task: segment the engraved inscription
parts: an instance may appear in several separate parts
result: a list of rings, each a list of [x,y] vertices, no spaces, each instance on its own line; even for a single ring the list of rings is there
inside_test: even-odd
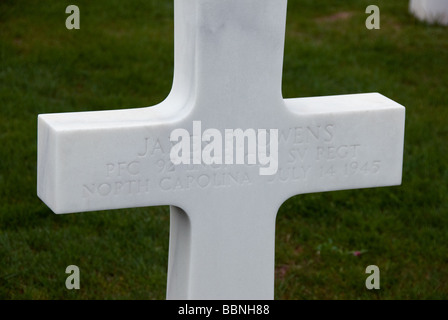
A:
[[[159,180],[159,188],[163,191],[184,190],[188,190],[194,188],[198,188],[203,189],[212,187],[219,188],[224,188],[228,187],[249,185],[252,183],[248,173],[244,172],[224,172],[222,173],[204,173],[196,175],[187,174],[179,177],[171,176],[164,177]]]
[[[137,180],[132,180],[114,181],[97,183],[83,184],[83,197],[102,196],[102,197],[111,196],[126,195],[137,194],[150,193],[150,179],[139,179]]]
[[[187,164],[174,165],[170,158],[170,152],[175,142],[170,141],[170,137],[145,137],[137,147],[136,153],[127,160],[106,162],[103,166],[103,180],[82,184],[82,195],[87,198],[94,197],[100,197],[140,195],[149,195],[153,192],[179,192],[197,189],[243,187],[258,183],[304,183],[318,179],[326,179],[345,178],[357,175],[376,175],[380,173],[382,164],[381,159],[366,159],[363,155],[364,146],[360,143],[348,143],[338,140],[336,124],[331,123],[325,123],[307,126],[293,127],[278,131],[279,150],[278,169],[275,174],[267,176],[259,176],[259,164],[255,164],[249,160],[251,156],[249,148],[245,149],[243,164],[229,164],[217,162],[205,163],[201,162],[197,164],[191,161]],[[189,157],[194,161],[194,155],[191,151]],[[207,140],[203,144],[207,145]]]
[[[334,130],[335,126],[332,124],[327,124],[323,125],[320,125],[301,127],[290,128],[285,130],[281,130],[280,135],[280,142],[291,142],[295,145],[316,143],[317,142],[329,143],[333,141],[334,137]]]
[[[128,163],[126,162],[109,163],[106,165],[107,171],[107,175],[105,176],[109,177],[114,176],[121,177],[123,173],[126,173],[133,176],[141,174],[140,173],[140,162],[138,161],[133,161]]]
[[[166,144],[167,143],[163,144],[162,145],[161,140],[160,138],[156,138],[154,139],[150,137],[146,137],[144,141],[144,147],[142,152],[138,153],[139,158],[140,157],[151,157],[155,155],[157,153],[167,154],[169,152],[169,148],[167,151]]]
[[[354,145],[329,146],[323,147],[317,147],[317,151],[316,160],[320,160],[324,159],[325,160],[348,159],[355,159],[357,156],[357,151],[360,146],[358,143]]]

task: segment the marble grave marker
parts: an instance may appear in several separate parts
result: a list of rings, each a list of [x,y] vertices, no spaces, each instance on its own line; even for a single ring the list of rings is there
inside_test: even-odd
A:
[[[170,205],[170,232],[167,299],[272,299],[274,295],[275,222],[278,209],[290,197],[301,194],[336,190],[401,185],[404,132],[405,107],[377,93],[290,99],[283,99],[281,91],[287,0],[175,0],[175,67],[172,91],[164,101],[154,107],[109,111],[38,115],[38,196],[57,214],[113,209]],[[190,133],[192,141],[184,141],[191,147],[190,164],[174,164],[172,160],[173,148],[180,140],[173,140],[173,131]],[[236,164],[242,146],[244,150],[244,163]],[[238,141],[237,129],[244,139]]]

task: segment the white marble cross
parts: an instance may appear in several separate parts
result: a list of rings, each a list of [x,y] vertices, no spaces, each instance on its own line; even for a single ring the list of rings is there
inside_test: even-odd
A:
[[[287,0],[175,0],[175,71],[172,91],[165,101],[153,107],[127,110],[38,115],[38,196],[57,214],[123,208],[170,205],[171,211],[167,299],[272,299],[274,295],[275,224],[277,212],[282,203],[294,195],[335,190],[397,185],[401,184],[405,111],[404,107],[377,93],[309,98],[283,99],[281,89]],[[191,134],[191,155],[187,154],[190,164],[176,164],[172,161],[173,147],[182,140],[172,140],[173,133],[180,130]],[[241,128],[247,139],[230,147],[224,140]],[[223,159],[238,159],[238,149],[246,140],[244,163],[234,164]],[[214,146],[208,154],[215,161],[207,164],[207,147]],[[261,175],[261,169],[269,166],[272,171]],[[269,141],[278,143],[278,154],[273,146]]]

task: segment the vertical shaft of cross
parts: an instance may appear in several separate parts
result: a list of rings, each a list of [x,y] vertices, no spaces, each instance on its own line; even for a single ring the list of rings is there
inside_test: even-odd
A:
[[[255,125],[259,126],[278,118],[278,113],[284,103],[281,92],[287,0],[175,0],[175,69],[172,96],[184,99],[192,111],[187,121],[206,119],[205,126],[223,130],[229,128],[247,128]],[[171,207],[170,254],[169,259],[167,299],[272,299],[274,284],[275,220],[278,207],[253,193],[250,199],[247,195],[237,200],[233,194],[226,197],[225,192],[219,190],[207,195],[207,199],[198,199],[194,209]],[[256,124],[252,124],[251,117],[263,110]],[[226,123],[231,116],[233,123]]]
[[[194,215],[188,216],[187,212],[175,207],[171,207],[170,254],[169,258],[167,299],[273,299],[275,251],[275,219],[278,208],[274,208],[269,201],[264,201],[254,196],[246,199],[223,200],[210,207],[204,205],[201,210],[195,209]]]
[[[173,95],[182,92],[195,104],[194,110],[197,114],[212,113],[218,118],[223,115],[237,114],[243,112],[250,114],[262,103],[269,103],[273,109],[282,101],[281,89],[287,2],[286,0],[225,0],[193,0],[189,1],[177,0],[175,8],[175,65]]]

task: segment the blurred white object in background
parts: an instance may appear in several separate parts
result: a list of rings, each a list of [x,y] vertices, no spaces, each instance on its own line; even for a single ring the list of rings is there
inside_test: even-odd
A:
[[[420,20],[425,21],[429,23],[438,23],[444,25],[448,25],[448,0],[410,0],[410,12],[416,16]]]

